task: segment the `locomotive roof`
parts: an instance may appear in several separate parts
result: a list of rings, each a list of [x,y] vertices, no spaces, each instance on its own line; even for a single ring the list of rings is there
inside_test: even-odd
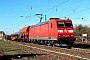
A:
[[[58,19],[59,20],[61,18],[51,18],[48,20],[54,19]]]
[[[50,18],[49,21],[43,22],[41,22],[35,25],[30,26],[32,27],[39,26],[45,24],[46,24],[51,20],[60,20],[65,21],[63,20],[67,21],[65,20],[69,21],[71,19],[66,19],[54,18]]]
[[[69,19],[65,19],[55,18],[51,18],[48,20],[63,20],[61,21],[66,20],[72,20],[68,18]]]
[[[32,27],[39,26],[45,24],[46,24],[50,21],[45,21],[47,22],[42,22],[35,25],[32,25]]]

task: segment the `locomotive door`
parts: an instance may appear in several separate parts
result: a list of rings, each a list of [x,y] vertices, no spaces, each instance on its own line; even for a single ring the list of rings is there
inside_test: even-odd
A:
[[[49,25],[49,26],[49,38],[50,40],[53,36],[52,32],[53,32],[52,26],[53,27],[51,22]]]

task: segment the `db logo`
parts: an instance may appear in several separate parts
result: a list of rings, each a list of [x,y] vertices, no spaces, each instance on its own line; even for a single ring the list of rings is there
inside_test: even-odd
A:
[[[64,28],[64,32],[67,32],[66,28],[65,30]]]

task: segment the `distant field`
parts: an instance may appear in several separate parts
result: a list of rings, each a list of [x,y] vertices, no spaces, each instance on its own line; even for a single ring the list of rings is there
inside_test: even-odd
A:
[[[14,47],[14,46],[10,44],[5,41],[0,40],[0,52],[2,52],[4,54],[9,54],[10,55],[17,54],[17,49],[12,47]]]

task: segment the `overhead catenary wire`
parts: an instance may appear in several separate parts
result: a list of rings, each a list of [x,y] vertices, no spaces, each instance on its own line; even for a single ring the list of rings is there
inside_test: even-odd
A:
[[[78,13],[85,11],[90,9],[90,8],[87,8],[76,12],[70,13],[72,14],[66,15],[68,16]]]
[[[4,0],[6,1],[17,4],[25,6],[30,6],[30,5],[17,2],[16,2],[12,0]]]
[[[48,11],[57,7],[69,1],[70,0],[67,0],[55,6],[50,8],[47,10],[41,13],[44,13]],[[35,15],[29,19],[30,20],[31,18],[32,20],[35,16]],[[24,21],[26,22],[29,20],[26,21]],[[23,22],[23,23],[24,23],[24,22]]]
[[[55,6],[50,8],[43,12],[41,13],[44,13],[48,11],[57,7],[69,1],[70,0],[67,0]]]
[[[44,13],[45,13],[55,8],[57,12],[57,7],[61,5],[65,5],[63,4],[69,1],[70,0],[67,0],[57,5],[47,9],[48,10],[41,12]],[[90,8],[88,8],[78,11],[73,10],[74,12],[70,14],[66,15],[68,16],[78,13],[83,12],[81,11],[89,10]],[[33,8],[34,7],[26,4],[24,4],[20,3],[8,0],[5,0],[11,2],[22,5],[31,7],[31,11]],[[32,19],[36,16],[32,16],[31,18],[23,22],[24,23],[30,20],[31,19]],[[75,5],[77,2],[75,3],[74,1]],[[49,4],[48,7],[50,7]],[[67,4],[66,6],[68,6]],[[40,7],[40,6],[39,5],[39,7]]]
[[[70,0],[67,0],[55,6],[50,8],[43,12],[44,13],[52,9],[56,8],[56,12],[57,11],[57,7],[69,1]],[[86,10],[90,9],[90,8],[87,8],[76,12],[75,9],[73,13],[66,15],[67,16],[73,15],[74,14],[79,13]],[[29,20],[32,19],[36,16],[34,14],[34,16],[29,19]],[[73,2],[76,4],[78,2]],[[27,22],[28,20],[24,21]],[[23,23],[24,23],[24,22],[23,21]]]
[[[24,6],[30,7],[31,11],[33,8],[43,8],[47,7],[45,8],[51,7],[52,8],[54,6],[49,6],[49,3],[48,6],[34,6],[26,4],[25,4],[18,2],[13,1],[9,0],[5,0],[12,3],[17,4]],[[48,4],[49,2],[49,0],[48,0]]]

